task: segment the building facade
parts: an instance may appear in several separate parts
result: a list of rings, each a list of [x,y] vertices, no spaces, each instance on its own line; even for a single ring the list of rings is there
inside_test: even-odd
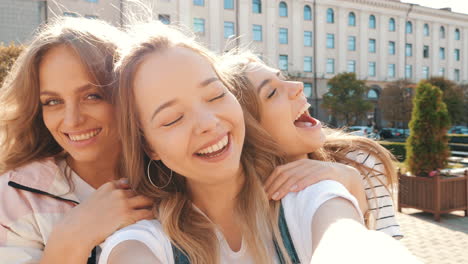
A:
[[[366,81],[371,88],[368,94],[368,99],[376,103],[387,82],[405,78],[413,82],[433,76],[442,76],[458,83],[468,82],[468,15],[456,13],[446,9],[436,9],[404,3],[397,0],[147,0],[141,1],[154,18],[166,23],[175,23],[187,26],[196,31],[201,41],[213,50],[221,52],[235,45],[249,47],[266,62],[285,71],[291,76],[304,82],[305,86],[304,92],[313,106],[313,114],[324,121],[328,121],[329,115],[320,107],[322,95],[328,91],[327,81],[335,75],[342,72],[355,72],[358,78]],[[124,0],[62,0],[58,3],[48,5],[46,17],[54,15],[78,15],[107,20],[115,25],[122,25],[126,23],[125,17],[135,9]],[[383,125],[378,109],[368,115],[380,125]],[[16,0],[20,2],[38,2],[30,0]]]

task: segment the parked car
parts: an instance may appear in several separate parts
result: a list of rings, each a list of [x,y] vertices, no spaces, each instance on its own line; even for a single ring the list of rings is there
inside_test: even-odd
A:
[[[351,126],[346,129],[346,131],[353,135],[366,137],[369,138],[376,140],[380,140],[380,136],[379,134],[374,132],[371,127],[363,126]]]
[[[449,129],[448,133],[451,134],[467,134],[468,128],[464,126],[453,126]]]

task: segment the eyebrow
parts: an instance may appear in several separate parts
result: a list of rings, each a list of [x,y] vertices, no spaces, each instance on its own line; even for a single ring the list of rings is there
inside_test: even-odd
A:
[[[74,92],[76,93],[80,93],[93,88],[93,86],[89,83],[83,85],[78,87]],[[40,92],[40,96],[43,95],[58,96],[59,94],[55,92],[45,90],[45,91]]]
[[[155,116],[165,108],[169,107],[175,104],[178,100],[177,99],[173,99],[169,101],[165,103],[164,103],[157,108],[156,109],[153,113],[150,120],[153,120]],[[199,87],[203,87],[207,86],[213,82],[218,81],[219,81],[219,79],[215,77],[213,77],[201,82],[199,85]]]
[[[262,88],[272,81],[272,79],[267,79],[263,80],[257,88],[257,93],[260,94]],[[282,71],[277,71],[276,74],[276,75],[279,79],[281,72]]]

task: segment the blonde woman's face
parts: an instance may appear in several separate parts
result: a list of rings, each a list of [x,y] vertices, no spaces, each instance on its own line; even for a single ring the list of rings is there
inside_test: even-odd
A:
[[[248,70],[247,76],[259,98],[261,124],[291,159],[302,158],[305,154],[309,153],[322,146],[325,139],[320,122],[309,115],[308,111],[309,105],[303,92],[303,83],[290,81],[286,81],[279,70],[268,67],[258,63],[252,63],[250,70]]]
[[[202,56],[189,49],[180,47],[173,47],[158,53],[149,54],[136,71],[134,82],[134,93],[139,116],[145,138],[152,151],[150,155],[152,159],[161,161],[172,170],[186,177],[189,184],[214,184],[223,182],[240,171],[240,159],[245,133],[243,114],[239,103],[218,78],[210,63]]]
[[[119,152],[119,142],[115,124],[114,109],[111,104],[104,100],[104,94],[93,85],[85,69],[76,54],[69,47],[62,45],[51,49],[44,56],[39,66],[40,94],[40,101],[42,105],[42,112],[44,123],[54,138],[74,160],[86,162],[113,157]]]

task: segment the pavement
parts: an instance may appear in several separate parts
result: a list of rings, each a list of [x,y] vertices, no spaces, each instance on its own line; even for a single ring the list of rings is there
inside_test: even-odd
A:
[[[401,213],[397,213],[397,218],[404,236],[400,241],[403,244],[416,256],[423,262],[430,264],[468,263],[468,217],[464,217],[464,211],[458,211],[441,215],[441,221],[437,223],[434,219],[432,214],[422,212],[419,210],[407,208],[403,208]]]

